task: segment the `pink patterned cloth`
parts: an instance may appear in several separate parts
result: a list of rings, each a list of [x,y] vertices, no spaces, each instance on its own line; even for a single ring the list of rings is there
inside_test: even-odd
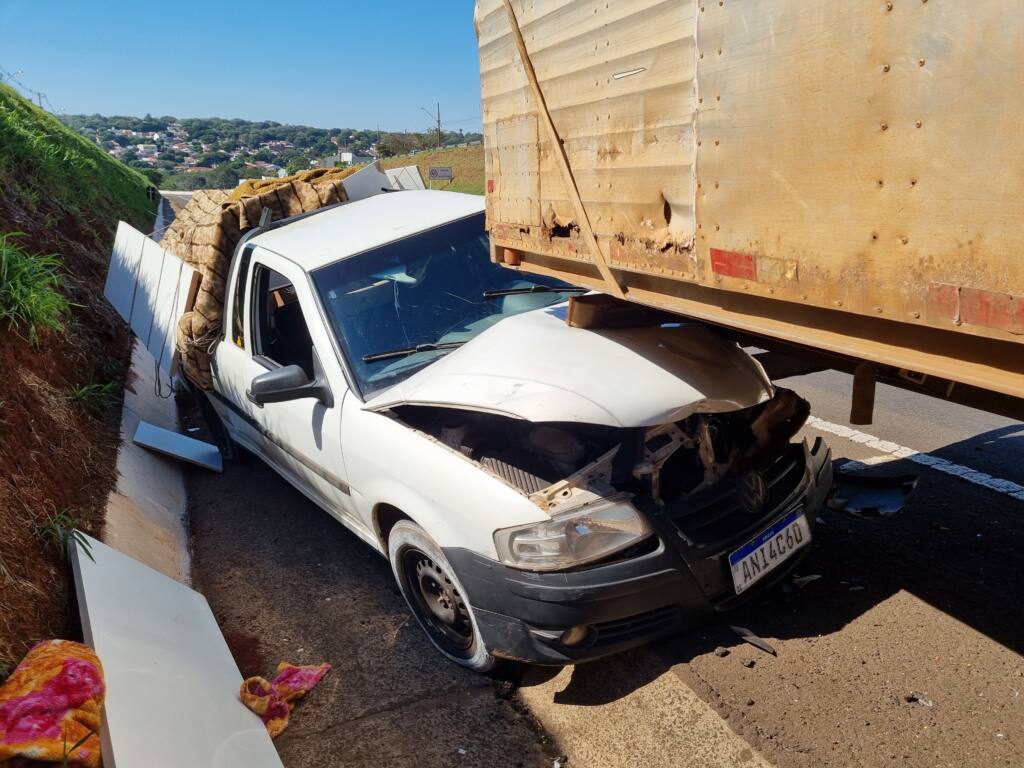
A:
[[[253,677],[244,681],[240,689],[240,698],[247,707],[260,716],[272,738],[284,731],[289,722],[290,715],[297,699],[302,697],[316,686],[331,669],[330,663],[313,666],[295,666],[283,661],[277,668],[277,675],[272,682],[260,677]]]

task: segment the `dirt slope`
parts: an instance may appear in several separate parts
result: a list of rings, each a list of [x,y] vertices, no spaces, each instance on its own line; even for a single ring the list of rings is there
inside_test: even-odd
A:
[[[66,575],[60,548],[46,539],[46,526],[60,513],[78,521],[84,529],[98,534],[106,497],[114,482],[120,396],[129,352],[129,335],[101,298],[108,256],[118,218],[147,231],[152,220],[146,179],[116,161],[5,86],[0,86],[0,233],[24,232],[16,241],[27,252],[59,255],[62,265],[60,290],[72,304],[63,332],[43,333],[36,344],[0,322],[0,532],[0,679],[36,640],[68,634]],[[114,384],[106,391],[76,397],[74,392],[87,384]]]

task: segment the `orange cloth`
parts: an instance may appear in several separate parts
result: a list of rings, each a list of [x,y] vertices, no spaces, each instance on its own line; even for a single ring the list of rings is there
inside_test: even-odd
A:
[[[240,689],[240,698],[247,707],[260,716],[272,738],[278,736],[287,726],[295,701],[317,685],[320,681],[331,669],[331,664],[323,664],[315,666],[295,666],[283,661],[277,668],[277,675],[272,682],[260,677],[253,677],[244,681]]]
[[[19,759],[62,764],[66,758],[69,765],[96,768],[101,765],[99,731],[104,694],[102,665],[92,649],[71,641],[53,640],[36,644],[0,689],[0,766]],[[84,737],[83,743],[71,750]]]

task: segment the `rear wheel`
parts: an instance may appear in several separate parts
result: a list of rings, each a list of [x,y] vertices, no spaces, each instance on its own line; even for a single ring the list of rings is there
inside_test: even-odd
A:
[[[486,672],[494,667],[496,660],[485,647],[466,593],[440,548],[420,527],[410,521],[402,520],[393,527],[388,540],[389,559],[396,579],[410,609],[427,636],[440,652],[456,663],[478,672]]]

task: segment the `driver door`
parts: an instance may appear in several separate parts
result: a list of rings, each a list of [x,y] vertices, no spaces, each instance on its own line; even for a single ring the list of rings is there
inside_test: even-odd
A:
[[[234,308],[247,307],[241,322],[232,324],[242,332],[218,345],[218,385],[229,391],[231,400],[239,407],[234,420],[246,422],[242,429],[255,434],[260,452],[277,471],[311,499],[350,526],[362,528],[355,515],[340,443],[342,403],[349,390],[320,317],[305,271],[286,259],[256,247],[237,282],[239,291],[244,288],[245,301]],[[311,398],[259,405],[249,396],[253,380],[264,373],[289,365],[299,365],[311,380],[320,366],[331,388],[333,403],[324,403]]]

